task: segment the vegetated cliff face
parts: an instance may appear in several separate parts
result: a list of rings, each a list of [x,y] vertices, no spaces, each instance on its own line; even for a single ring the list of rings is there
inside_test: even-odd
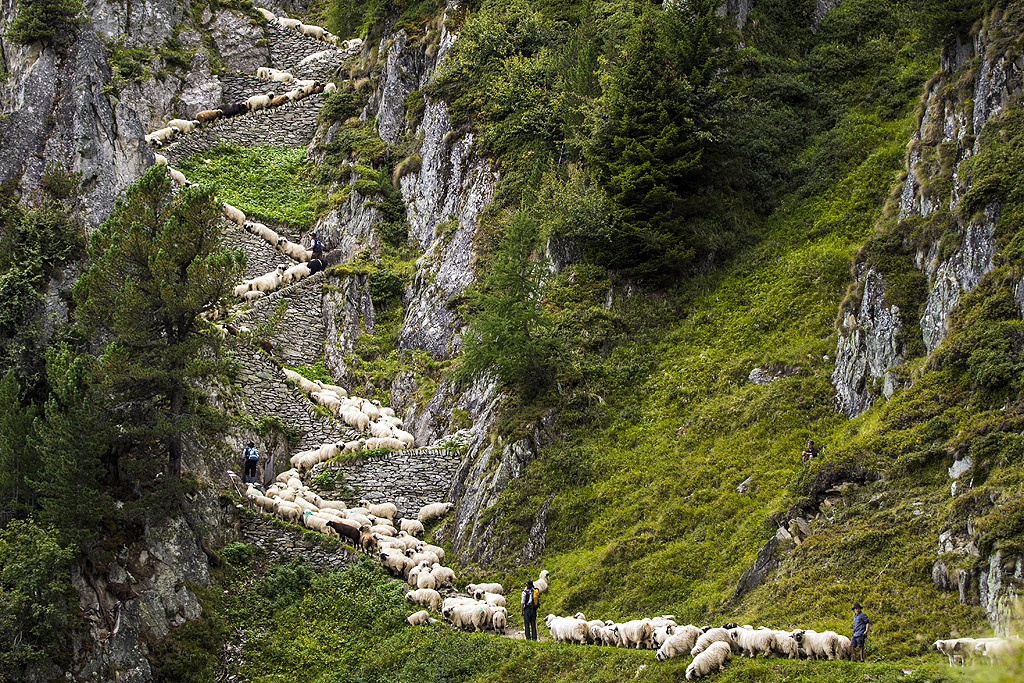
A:
[[[907,360],[906,339],[916,335],[922,340],[927,354],[938,348],[949,331],[950,315],[965,294],[973,290],[993,267],[995,228],[1001,211],[999,201],[991,202],[980,214],[964,218],[956,212],[960,200],[970,188],[970,181],[958,176],[959,163],[978,152],[982,127],[1024,89],[1020,67],[1024,60],[1019,56],[1007,57],[1003,35],[1015,29],[991,17],[973,39],[946,49],[941,59],[941,69],[930,82],[923,99],[919,123],[908,148],[906,177],[896,206],[901,227],[916,222],[946,220],[952,225],[941,234],[917,238],[904,229],[905,241],[916,244],[913,262],[927,278],[927,294],[916,329],[904,329],[899,306],[886,297],[887,274],[870,268],[859,268],[857,280],[862,293],[858,313],[843,315],[833,380],[838,408],[850,418],[861,414],[879,395],[890,397],[897,386],[892,371]]]
[[[896,202],[898,233],[911,251],[912,264],[928,281],[916,326],[906,329],[899,307],[887,297],[888,274],[860,263],[856,280],[862,293],[858,310],[843,316],[833,379],[838,407],[849,418],[863,413],[880,396],[890,397],[899,386],[893,372],[907,361],[906,340],[918,337],[926,355],[940,349],[950,332],[952,318],[967,294],[976,289],[994,268],[997,251],[997,230],[1003,206],[998,196],[968,216],[961,209],[962,200],[972,188],[972,179],[962,172],[962,162],[982,152],[982,132],[986,124],[1002,114],[1024,90],[1024,59],[1007,48],[1007,36],[1018,35],[1020,28],[1013,17],[997,11],[988,16],[972,39],[948,47],[942,55],[940,71],[930,80],[922,100],[918,125],[908,148],[906,176]],[[939,535],[931,579],[939,590],[958,592],[961,603],[980,606],[997,633],[1011,632],[1024,555],[997,545],[983,554],[980,535],[969,514]],[[958,452],[948,471],[952,496],[964,496],[974,485],[975,463],[971,456]],[[997,509],[1004,504],[998,491],[987,494]],[[1013,292],[1019,303],[1022,286],[1019,282]]]

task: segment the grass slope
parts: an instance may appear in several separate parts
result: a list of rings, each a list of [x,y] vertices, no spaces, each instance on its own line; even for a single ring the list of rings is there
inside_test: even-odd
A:
[[[318,204],[323,194],[321,189],[311,178],[305,158],[305,148],[285,148],[269,146],[245,147],[227,144],[218,144],[210,150],[197,154],[182,162],[180,169],[192,183],[217,183],[219,199],[238,207],[252,219],[285,225],[303,230],[311,226],[317,217]]]

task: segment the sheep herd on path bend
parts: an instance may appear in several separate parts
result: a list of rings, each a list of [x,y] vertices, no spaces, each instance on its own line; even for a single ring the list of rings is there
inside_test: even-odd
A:
[[[373,401],[349,395],[343,387],[310,380],[286,368],[285,375],[301,392],[354,430],[371,433],[371,437],[331,444],[293,454],[290,469],[280,474],[266,492],[249,485],[245,495],[256,509],[352,544],[355,550],[374,555],[392,576],[403,579],[410,588],[405,599],[424,608],[407,617],[408,624],[420,626],[436,623],[431,611],[458,629],[506,634],[508,615],[504,587],[497,583],[466,584],[467,594],[453,594],[442,599],[441,591],[453,592],[456,580],[455,570],[444,565],[445,550],[422,540],[425,523],[445,516],[453,503],[431,503],[420,508],[416,519],[399,519],[396,526],[397,507],[392,503],[372,504],[365,500],[352,509],[342,502],[323,499],[302,483],[301,474],[320,462],[365,449],[387,448],[396,450],[414,447],[414,439],[391,410]],[[850,658],[849,638],[832,631],[786,630],[728,624],[721,627],[678,625],[671,615],[625,621],[589,620],[580,612],[569,618],[549,613],[543,621],[555,642],[655,650],[657,661],[688,655],[694,657],[685,671],[687,681],[722,670],[734,655],[837,660]],[[336,84],[296,79],[290,72],[260,66],[255,77],[295,86],[280,97],[271,92],[197,113],[194,120],[174,119],[145,138],[156,149],[219,119],[296,102],[313,94],[334,92]],[[255,301],[284,284],[295,283],[324,267],[310,264],[312,253],[261,223],[249,221],[242,210],[223,202],[223,217],[266,241],[274,249],[295,262],[292,266],[281,264],[270,273],[241,282],[232,293],[243,302]],[[990,661],[1021,652],[1021,640],[996,638],[936,640],[935,648],[948,656],[950,666],[983,656]],[[257,8],[265,19],[336,48],[351,50],[360,47],[361,39],[341,41],[327,30]],[[155,152],[156,163],[163,164],[174,182],[186,187],[191,183],[161,155]],[[548,573],[545,569],[533,583],[543,594],[548,588]],[[248,329],[214,324],[219,333],[248,333]],[[213,322],[227,313],[220,309],[206,316]],[[324,54],[319,52],[302,61],[301,65]]]

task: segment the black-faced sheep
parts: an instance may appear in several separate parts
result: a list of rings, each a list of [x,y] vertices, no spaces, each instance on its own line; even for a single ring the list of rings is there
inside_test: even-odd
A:
[[[181,134],[190,133],[194,131],[194,129],[200,125],[200,120],[195,120],[173,119],[167,123],[168,127],[174,127],[178,128]]]
[[[736,628],[731,630],[731,637],[736,650],[751,658],[761,654],[768,658],[776,646],[774,633],[769,630],[749,630],[745,628]]]
[[[239,226],[244,226],[246,219],[245,214],[237,208],[227,203],[222,203],[222,215],[230,221],[233,222]]]
[[[275,96],[274,92],[270,92],[262,95],[255,95],[250,97],[245,100],[245,105],[248,111],[256,111],[264,109],[268,107]]]
[[[281,27],[286,28],[296,29],[303,23],[299,20],[285,17],[278,17],[277,20],[278,23]]]
[[[419,626],[427,625],[430,621],[429,612],[424,609],[409,616],[406,620],[410,625]]]
[[[204,110],[197,113],[195,118],[202,124],[209,123],[219,119],[225,114],[219,109],[213,109],[211,110]]]
[[[709,647],[713,642],[723,642],[731,647],[732,639],[729,630],[722,628],[710,628],[700,635],[691,651],[691,655],[695,656],[699,654]]]
[[[441,599],[440,595],[436,590],[428,589],[417,589],[406,593],[405,598],[410,601],[420,605],[434,612],[439,610],[441,603]]]
[[[588,626],[585,620],[572,617],[559,617],[553,614],[549,614],[544,620],[552,637],[556,642],[572,643],[579,644],[586,644],[588,637]]]

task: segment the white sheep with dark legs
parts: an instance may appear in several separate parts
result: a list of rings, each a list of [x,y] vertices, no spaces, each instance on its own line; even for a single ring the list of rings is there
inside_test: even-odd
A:
[[[424,609],[409,616],[406,620],[410,625],[419,626],[427,625],[430,621],[429,612]]]
[[[774,632],[767,630],[751,630],[744,628],[731,629],[731,636],[735,651],[741,652],[749,658],[753,658],[760,654],[766,657],[770,656],[774,650],[776,645]]]
[[[227,203],[222,203],[222,215],[230,221],[233,222],[239,226],[244,226],[246,219],[245,214],[237,208]]]
[[[588,636],[588,626],[586,621],[573,617],[559,617],[553,614],[549,614],[544,620],[553,639],[557,642],[582,644],[586,644]]]
[[[421,522],[426,522],[441,518],[454,507],[454,503],[449,502],[447,503],[434,503],[425,505],[421,507],[417,515],[417,519]]]
[[[200,125],[200,120],[171,119],[167,124],[168,127],[177,128],[180,134],[191,133]]]
[[[692,625],[681,626],[676,628],[674,633],[667,638],[658,650],[655,658],[660,661],[681,656],[688,655],[694,647],[699,636],[700,632],[698,628]]]

